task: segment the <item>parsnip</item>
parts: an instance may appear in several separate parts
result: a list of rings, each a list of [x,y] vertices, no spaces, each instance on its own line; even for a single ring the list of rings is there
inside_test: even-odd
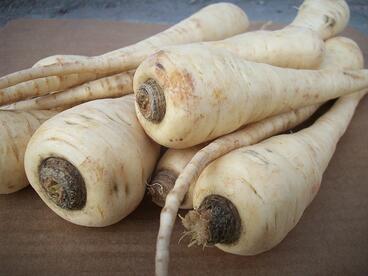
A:
[[[360,100],[365,95],[365,91],[340,98],[328,112],[322,116],[310,127],[293,134],[275,136],[256,145],[240,148],[225,155],[210,164],[203,172],[199,178],[194,189],[193,203],[196,211],[189,213],[183,221],[184,225],[193,232],[194,243],[206,244],[214,244],[221,249],[227,252],[244,255],[254,255],[270,249],[279,243],[296,224],[300,219],[305,209],[314,198],[320,187],[323,175],[334,152],[339,139],[344,133]],[[351,63],[351,67],[362,68],[363,63],[355,63],[359,58],[352,56],[354,49],[350,53],[336,49],[341,54],[338,59],[345,64],[348,59]],[[214,208],[220,213],[224,211],[225,223],[213,224],[216,218],[212,218]],[[349,40],[339,40],[343,43],[349,43]],[[217,234],[211,231],[216,228]],[[220,232],[226,228],[225,232]]]
[[[159,146],[151,141],[145,134],[136,118],[134,110],[134,95],[129,95],[121,98],[92,101],[72,108],[59,114],[42,125],[33,136],[28,145],[25,156],[25,170],[30,183],[45,203],[61,217],[73,223],[86,226],[106,226],[117,222],[134,210],[142,199],[145,191],[145,183],[150,175],[159,156]]]
[[[368,70],[355,71],[341,70],[301,70],[281,68],[242,60],[225,50],[207,46],[191,44],[172,47],[158,52],[140,64],[134,76],[133,86],[136,97],[136,108],[138,119],[148,135],[160,144],[170,148],[185,148],[202,143],[231,132],[248,123],[255,122],[267,117],[305,106],[318,103],[366,88],[368,84]]]
[[[292,24],[281,30],[277,31],[258,31],[236,36],[227,40],[209,43],[217,47],[225,48],[238,55],[251,61],[262,62],[278,66],[293,68],[317,68],[321,61],[324,49],[324,45],[322,39],[326,39],[334,35],[343,30],[347,23],[349,18],[349,8],[344,0],[338,0],[334,1],[328,0],[307,0],[302,6],[296,18]],[[77,56],[78,62],[73,64],[75,68],[80,66],[89,68],[88,70],[103,72],[110,75],[116,69],[115,73],[119,71],[113,66],[124,66],[120,71],[124,70],[126,65],[120,62],[121,54],[128,56],[129,60],[148,44],[153,52],[159,49],[158,45],[163,46],[162,42],[169,37],[170,42],[166,45],[172,45],[170,32],[169,30],[163,35],[157,35],[133,46],[108,53],[99,57],[102,60],[97,64],[90,64],[91,59],[86,58],[84,63],[80,56]],[[72,63],[68,63],[63,66],[63,64],[58,64],[60,68],[69,66],[73,67]],[[111,57],[119,57],[118,61],[111,59]],[[60,69],[54,66],[55,72]],[[69,68],[71,73],[75,69]],[[157,48],[153,51],[152,45]],[[110,57],[110,61],[104,60]],[[76,72],[80,72],[80,69],[76,69]],[[71,55],[71,60],[75,57]],[[40,72],[40,76],[44,73]]]
[[[331,38],[335,36],[344,30],[348,23],[350,16],[350,11],[346,1],[342,0],[304,0],[304,1],[298,10],[298,14],[291,24],[292,26],[305,28],[306,27],[318,33],[320,37],[325,40]]]
[[[241,130],[218,139],[217,140],[198,152],[186,167],[176,182],[174,187],[167,197],[165,205],[161,213],[160,229],[157,242],[156,261],[156,274],[160,275],[164,275],[168,272],[169,245],[172,227],[175,221],[177,211],[187,191],[190,184],[196,183],[198,176],[201,172],[211,161],[232,150],[243,146],[250,145],[284,129],[281,118],[284,116],[284,124],[291,124],[295,118],[287,114],[275,116],[249,126],[245,128],[245,131]],[[327,51],[324,63],[321,65],[324,68],[335,66],[342,69],[353,68],[362,68],[364,63],[362,54],[356,43],[349,39],[343,38],[334,38],[327,42]],[[203,218],[196,213],[192,213],[185,221],[185,225],[194,233],[194,239],[203,242],[203,237],[208,231],[203,226],[202,220],[206,218],[206,213]],[[228,226],[230,230],[238,230],[238,224]],[[357,93],[353,95],[359,101],[361,94]],[[299,119],[304,120],[307,116],[302,115]],[[193,197],[193,194],[188,194],[187,198]],[[193,187],[188,191],[197,191]],[[312,111],[317,106],[312,106]],[[225,217],[225,212],[220,216]],[[219,200],[215,196],[214,201]],[[224,206],[229,206],[226,202]],[[228,227],[224,226],[223,230]],[[304,109],[300,109],[297,113]]]
[[[203,43],[219,47],[224,48],[247,60],[252,61],[265,63],[281,67],[293,68],[312,69],[318,68],[322,59],[324,52],[324,45],[323,41],[334,36],[343,31],[347,24],[350,16],[349,8],[344,0],[305,0],[299,9],[296,17],[293,22],[281,30],[271,31],[266,31],[262,30],[241,34],[221,41],[209,42]]]
[[[237,6],[229,3],[218,3],[207,6],[191,16],[168,29],[162,32],[133,45],[108,53],[108,56],[89,57],[82,61],[50,65],[23,70],[4,77],[0,78],[0,88],[8,87],[28,80],[55,75],[63,75],[75,73],[83,73],[88,72],[113,74],[136,68],[141,61],[150,54],[156,51],[162,46],[202,41],[217,40],[225,38],[245,31],[249,25],[248,19],[245,13]],[[0,97],[0,104],[6,104]]]
[[[17,102],[10,105],[7,108],[19,110],[46,109],[60,108],[66,106],[70,108],[81,103],[93,100],[105,98],[114,98],[124,96],[124,95],[133,93],[133,79],[134,71],[129,71],[108,77],[101,78],[67,90],[57,93],[50,94],[45,96]]]
[[[255,255],[270,249],[277,245],[297,223],[300,219],[304,211],[314,198],[320,187],[322,176],[334,152],[338,141],[345,131],[352,117],[359,100],[365,93],[357,93],[338,100],[329,112],[320,118],[314,125],[295,134],[276,136],[255,145],[238,149],[216,160],[205,169],[198,180],[194,192],[193,204],[196,210],[189,213],[183,221],[184,225],[193,234],[193,243],[204,244],[214,244],[222,250],[230,253],[244,255]],[[220,213],[222,221],[217,220]]]
[[[264,138],[278,133],[287,129],[308,118],[318,107],[317,105],[304,108],[296,111],[296,116],[294,111],[268,118],[230,134],[224,136],[218,139],[206,146],[197,146],[185,149],[168,149],[163,156],[157,166],[150,185],[149,186],[149,191],[152,196],[153,201],[163,207],[167,195],[172,189],[179,175],[182,179],[177,182],[186,187],[183,191],[187,191],[183,200],[179,208],[189,209],[193,207],[192,202],[192,195],[195,182],[203,169],[210,163],[217,158],[237,148],[248,145],[255,142],[252,135],[253,132],[263,133]],[[357,44],[350,39],[342,37],[336,37],[326,41],[326,50],[324,58],[320,68],[323,69],[333,68],[350,69],[354,64],[357,69],[363,67],[363,56]],[[269,132],[260,130],[262,126],[274,126]],[[300,119],[295,121],[295,116]],[[190,162],[189,166],[186,165]]]
[[[15,192],[27,186],[28,184],[24,170],[24,155],[28,141],[36,130],[43,122],[56,114],[56,112],[48,111],[31,111],[27,112],[17,111],[0,111],[0,194],[7,194]]]

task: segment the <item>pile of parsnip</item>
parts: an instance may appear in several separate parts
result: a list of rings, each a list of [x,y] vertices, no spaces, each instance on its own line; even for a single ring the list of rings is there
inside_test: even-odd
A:
[[[95,57],[58,55],[42,59],[32,67],[0,78],[0,194],[14,193],[30,184],[49,208],[63,218],[78,225],[99,227],[111,225],[123,219],[138,206],[147,189],[155,203],[162,206],[156,252],[156,275],[168,275],[170,238],[179,208],[192,209],[181,219],[191,244],[214,245],[224,251],[242,255],[255,255],[277,246],[297,223],[320,188],[321,180],[340,138],[347,128],[357,106],[368,88],[368,70],[364,70],[363,55],[357,44],[349,38],[336,36],[349,24],[349,9],[345,0],[305,0],[298,10],[294,21],[282,29],[274,31],[262,30],[246,32],[250,22],[243,10],[232,4],[222,3],[210,5],[161,33],[126,47]],[[309,118],[324,102],[337,98],[333,106],[310,126],[297,132],[280,135]],[[161,157],[160,146],[169,148]]]

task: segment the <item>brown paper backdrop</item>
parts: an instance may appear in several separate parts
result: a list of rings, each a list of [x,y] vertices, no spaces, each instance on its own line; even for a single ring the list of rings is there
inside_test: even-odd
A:
[[[187,241],[177,242],[183,230],[179,222],[176,223],[171,246],[171,273],[178,275],[368,275],[368,96],[361,103],[348,130],[340,142],[336,152],[325,174],[320,192],[307,210],[298,224],[289,234],[283,242],[270,251],[254,257],[246,257],[227,254],[215,248],[186,248]],[[103,275],[119,274],[124,275],[152,275],[154,271],[154,253],[160,210],[146,198],[138,209],[121,222],[107,228],[87,228],[74,225],[63,220],[46,207],[33,190],[29,187],[12,195],[0,195],[0,275],[49,275],[53,274],[62,275],[96,274]],[[102,53],[134,42],[164,29],[167,26],[88,20],[19,20],[8,23],[0,32],[0,76],[30,66],[41,58],[54,54],[81,54],[90,55]],[[345,35],[355,39],[364,50],[366,59],[368,54],[368,38],[350,29]]]

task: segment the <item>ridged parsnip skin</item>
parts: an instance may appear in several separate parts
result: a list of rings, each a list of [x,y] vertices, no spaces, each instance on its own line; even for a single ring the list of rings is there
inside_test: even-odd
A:
[[[16,72],[0,78],[0,88],[4,88],[22,82],[33,79],[38,78],[56,75],[65,75],[75,73],[82,73],[89,72],[107,74],[112,74],[134,69],[149,55],[157,51],[160,47],[185,43],[216,40],[223,39],[243,32],[249,27],[249,22],[247,17],[243,10],[233,4],[227,3],[218,3],[216,4],[208,5],[191,16],[176,24],[169,29],[153,36],[136,44],[108,53],[108,56],[103,56],[89,57],[84,61],[72,62],[60,64],[55,64],[42,67],[37,67]]]
[[[145,190],[145,183],[153,170],[159,155],[159,146],[149,139],[137,121],[134,109],[134,95],[130,95],[115,99],[108,99],[92,101],[75,107],[59,114],[42,125],[34,135],[28,145],[25,157],[25,167],[27,176],[32,186],[43,200],[53,211],[66,220],[79,225],[100,227],[115,223],[122,219],[135,209],[143,197]],[[85,183],[87,197],[85,206],[80,210],[68,210],[60,208],[49,199],[40,183],[39,169],[42,161],[51,157],[57,157],[69,161],[79,172]]]
[[[166,30],[141,41],[133,45],[109,52],[101,56],[116,57],[127,55],[134,55],[139,52],[145,53],[145,55],[158,51],[161,47],[169,45],[182,44],[193,42],[220,40],[243,32],[249,27],[249,21],[247,16],[241,8],[233,4],[223,2],[225,3],[216,3],[205,7],[191,16],[185,19]]]
[[[133,87],[136,95],[147,80],[152,79],[160,86],[166,102],[164,118],[159,122],[153,122],[145,119],[136,101],[136,109],[138,118],[147,134],[160,144],[170,148],[185,148],[202,143],[231,132],[248,123],[254,122],[270,116],[305,106],[323,102],[367,87],[368,83],[368,71],[300,70],[274,67],[270,65],[251,62],[239,59],[236,55],[222,49],[202,45],[188,44],[168,48],[160,51],[148,58],[138,67],[134,77]]]
[[[330,38],[337,35],[338,33],[342,32],[347,25],[349,20],[350,14],[349,8],[345,0],[304,0],[303,4],[299,7],[297,16],[291,24],[293,26],[305,27],[309,28],[313,30],[319,34],[321,38],[326,39]]]
[[[52,92],[63,90],[74,86],[79,85],[85,82],[90,81],[96,78],[96,74],[92,73],[85,73],[81,74],[73,74],[62,76],[51,76],[28,81],[6,88],[0,90],[0,106],[10,104],[18,101],[24,99],[41,96],[48,94]]]
[[[205,44],[226,49],[242,58],[251,61],[270,64],[275,66],[300,69],[314,69],[318,68],[323,58],[325,47],[324,42],[317,33],[307,28],[289,26],[283,29],[274,31],[261,30],[242,34],[221,41],[209,42],[205,42]]]
[[[8,108],[19,110],[46,109],[60,108],[66,106],[71,107],[82,103],[88,101],[105,98],[114,98],[133,93],[133,80],[134,70],[126,72],[88,82],[73,88],[41,97],[31,99],[14,103],[8,106]]]
[[[320,187],[322,177],[335,150],[337,143],[346,130],[360,100],[364,96],[365,92],[359,92],[338,99],[331,109],[317,120],[312,126],[293,134],[275,136],[255,145],[241,148],[233,151],[219,158],[210,164],[202,173],[198,180],[194,189],[193,202],[194,208],[198,208],[201,203],[206,196],[212,194],[223,196],[231,201],[236,207],[240,215],[242,227],[240,238],[234,244],[215,244],[220,249],[234,254],[247,255],[254,255],[270,249],[279,243],[298,222],[306,208],[314,198]],[[335,63],[338,67],[362,68],[363,64],[362,55],[354,41],[344,38],[331,39],[329,47],[335,48],[339,56],[336,60],[342,60],[341,64]]]
[[[0,106],[10,104],[26,98],[41,96],[49,94],[51,92],[61,91],[68,88],[79,85],[85,82],[93,80],[102,76],[100,73],[100,75],[92,72],[87,72],[87,73],[64,75],[62,76],[52,76],[31,80],[6,88],[0,90]],[[61,64],[65,62],[77,61],[84,56],[69,56],[57,55],[45,58],[37,62],[33,67],[43,66],[53,64]]]
[[[86,58],[86,56],[78,55],[53,55],[44,58],[36,62],[33,66],[33,67],[37,67],[42,66],[53,64],[60,64],[69,62],[82,61]]]
[[[2,110],[0,113],[0,194],[7,194],[15,192],[27,186],[28,184],[24,169],[24,155],[28,141],[36,130],[43,122],[56,114],[56,112],[48,111],[31,111],[27,112],[23,111],[8,111]]]

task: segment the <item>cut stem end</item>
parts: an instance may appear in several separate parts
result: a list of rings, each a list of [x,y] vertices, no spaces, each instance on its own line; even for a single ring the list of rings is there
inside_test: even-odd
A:
[[[154,79],[148,79],[140,86],[136,94],[136,101],[139,107],[139,109],[144,118],[153,123],[160,123],[165,116],[166,108],[166,103],[164,93],[161,87]]]
[[[161,169],[163,170],[160,170],[154,175],[153,179],[150,184],[147,185],[148,192],[152,198],[152,201],[158,205],[162,207],[165,205],[165,201],[168,194],[173,188],[175,184],[175,182],[178,176],[178,174],[171,170]]]
[[[241,222],[239,214],[235,206],[227,198],[217,195],[210,195],[205,198],[198,209],[189,212],[182,220],[183,225],[188,231],[185,235],[189,233],[192,235],[192,240],[189,245],[196,244],[205,246],[210,245],[214,245],[218,243],[229,244],[236,242],[240,238],[241,228]]]
[[[61,158],[46,158],[41,164],[39,170],[39,181],[50,200],[63,209],[72,210],[80,210],[86,205],[86,189],[84,181],[78,170],[69,162]]]

